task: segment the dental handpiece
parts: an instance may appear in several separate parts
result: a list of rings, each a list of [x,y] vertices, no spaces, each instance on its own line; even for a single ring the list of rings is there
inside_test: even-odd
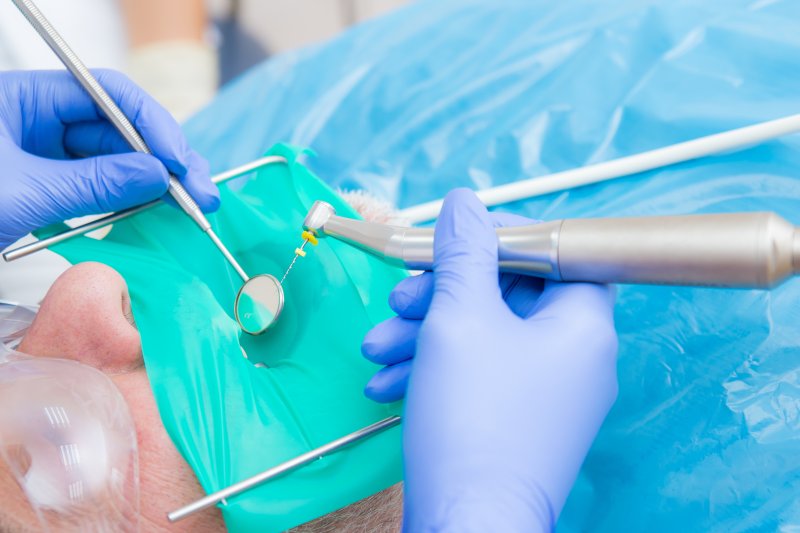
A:
[[[45,17],[32,0],[11,0],[14,4],[98,106],[117,130],[135,151],[150,154],[151,150],[134,126],[99,83],[89,70]],[[250,278],[215,233],[199,206],[175,176],[170,174],[168,191],[178,205],[200,228],[210,239],[241,278],[246,281]]]
[[[562,219],[538,224],[497,229],[499,267],[501,272],[522,274],[555,280],[629,284],[681,285],[715,287],[768,288],[775,286],[798,272],[800,268],[800,236],[794,226],[773,212],[739,213],[615,218]],[[411,270],[433,270],[433,229],[396,227],[337,216],[332,205],[318,201],[313,205],[304,222],[305,229],[346,242],[391,264]]]

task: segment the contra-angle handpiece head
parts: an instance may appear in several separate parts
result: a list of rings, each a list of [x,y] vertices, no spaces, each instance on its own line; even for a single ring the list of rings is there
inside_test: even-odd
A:
[[[325,224],[331,217],[336,215],[336,211],[332,205],[326,202],[318,200],[314,202],[305,218],[303,223],[304,229],[316,232],[321,233]]]
[[[345,242],[396,266],[417,270],[431,269],[433,256],[433,230],[401,227],[359,220],[338,216],[334,208],[326,202],[315,201],[304,221],[304,229],[312,231],[319,236],[330,236]]]
[[[800,272],[800,235],[794,226],[773,212],[715,214],[619,218],[567,219],[516,227],[497,228],[499,271],[566,281],[728,287],[769,288]],[[305,220],[305,227],[320,236],[331,236],[361,249],[390,263],[413,270],[431,270],[433,263],[433,230],[384,225],[337,216],[331,204],[316,201]]]

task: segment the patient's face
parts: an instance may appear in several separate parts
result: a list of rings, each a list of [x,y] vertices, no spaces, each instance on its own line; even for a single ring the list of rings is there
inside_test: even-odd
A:
[[[174,446],[161,423],[156,405],[144,367],[140,339],[131,310],[127,288],[121,276],[107,266],[95,263],[84,263],[72,267],[56,281],[43,302],[35,320],[18,350],[30,355],[71,359],[93,366],[109,375],[126,400],[136,427],[139,455],[140,530],[145,531],[190,531],[195,532],[224,530],[221,514],[215,507],[175,524],[168,524],[165,514],[204,495],[195,475]],[[401,507],[399,486],[388,490],[303,526],[303,530],[328,531],[355,529],[373,531],[396,531],[400,525]],[[28,508],[21,492],[8,475],[0,477],[0,525],[4,531],[29,530],[37,525],[33,511]]]

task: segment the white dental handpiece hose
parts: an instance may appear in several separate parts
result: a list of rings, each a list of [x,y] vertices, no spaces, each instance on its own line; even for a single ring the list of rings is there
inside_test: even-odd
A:
[[[542,176],[522,180],[478,191],[477,196],[487,207],[500,205],[616,179],[733,150],[738,150],[786,135],[800,133],[800,113],[743,127],[612,160]],[[402,209],[397,215],[413,224],[434,220],[442,207],[442,199]]]
[[[717,287],[770,288],[796,274],[800,265],[800,238],[794,226],[773,212],[618,218],[566,219],[525,226],[498,228],[498,258],[501,271],[558,280],[606,283],[673,285]],[[325,202],[315,202],[304,222],[306,228],[351,244],[388,262],[412,270],[431,270],[433,263],[433,230],[383,225],[336,216],[333,208]]]

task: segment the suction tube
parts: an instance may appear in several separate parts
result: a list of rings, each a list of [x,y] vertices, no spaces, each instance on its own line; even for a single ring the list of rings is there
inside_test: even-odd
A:
[[[558,280],[630,284],[683,285],[715,287],[771,288],[795,274],[800,266],[800,238],[794,226],[773,212],[558,220],[535,225],[497,229],[500,271]],[[336,216],[332,206],[315,204],[306,220],[306,228],[348,243],[395,265],[413,270],[431,270],[433,262],[433,230],[382,225]]]

